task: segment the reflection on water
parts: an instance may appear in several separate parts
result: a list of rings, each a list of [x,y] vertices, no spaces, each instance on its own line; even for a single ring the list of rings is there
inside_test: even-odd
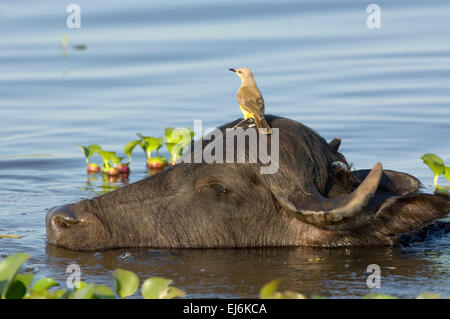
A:
[[[50,273],[56,273],[70,262],[77,262],[83,270],[83,275],[92,278],[101,278],[102,283],[111,284],[111,272],[118,267],[133,270],[143,279],[152,276],[160,276],[172,278],[177,286],[185,290],[191,297],[211,297],[219,295],[233,297],[257,297],[261,286],[275,278],[283,278],[282,289],[298,290],[307,295],[318,294],[329,297],[359,297],[369,292],[366,282],[368,276],[367,265],[378,264],[381,268],[383,291],[407,297],[416,297],[416,291],[403,288],[420,282],[421,290],[447,291],[435,283],[448,284],[448,277],[439,267],[448,266],[448,258],[442,259],[442,254],[433,251],[421,257],[411,251],[400,248],[346,249],[313,249],[301,248],[245,249],[164,250],[129,251],[129,257],[125,259],[121,258],[124,250],[85,253],[73,252],[47,244],[46,249],[47,256],[52,259]],[[432,283],[423,281],[424,269],[428,269],[426,276],[434,278]]]
[[[411,298],[426,290],[450,295],[448,235],[404,247],[368,249],[314,250],[296,248],[253,250],[194,250],[178,251],[132,250],[130,258],[120,259],[123,250],[86,253],[72,252],[46,244],[44,218],[47,208],[103,194],[156,173],[146,169],[144,153],[134,152],[129,180],[111,179],[100,174],[86,176],[84,159],[77,146],[95,143],[117,152],[139,132],[158,137],[165,127],[188,127],[201,118],[204,128],[219,126],[241,116],[235,97],[239,82],[227,69],[231,67],[247,66],[253,69],[266,103],[266,112],[298,120],[313,128],[328,140],[340,135],[342,139],[341,151],[356,169],[372,167],[379,160],[386,168],[405,171],[421,179],[427,192],[432,192],[432,175],[420,159],[421,154],[433,152],[450,164],[450,150],[443,140],[450,135],[450,24],[448,20],[450,4],[439,0],[381,1],[381,29],[367,29],[365,4],[352,0],[324,4],[314,0],[292,1],[210,1],[202,0],[147,3],[135,0],[105,5],[102,1],[78,0],[82,14],[82,29],[70,30],[65,27],[66,6],[47,0],[26,6],[14,1],[1,4],[0,47],[0,234],[22,235],[20,239],[0,239],[0,253],[28,252],[32,257],[27,263],[39,277],[50,276],[65,281],[65,267],[73,261],[81,264],[83,280],[111,285],[111,272],[116,266],[134,270],[142,277],[160,275],[171,278],[192,297],[255,296],[264,283],[277,277],[282,279],[282,288],[329,296],[360,296],[368,292],[365,282],[367,264],[376,263],[382,267],[382,292]],[[170,157],[166,149],[161,155]]]

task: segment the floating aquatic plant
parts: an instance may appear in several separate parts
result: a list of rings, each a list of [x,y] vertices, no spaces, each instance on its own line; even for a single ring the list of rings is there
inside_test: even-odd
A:
[[[110,299],[118,297],[124,298],[133,295],[139,287],[139,277],[133,272],[119,268],[113,271],[113,276],[115,291],[108,286],[89,284],[85,282],[79,282],[78,287],[67,290],[53,288],[59,286],[58,282],[51,278],[43,278],[32,284],[35,275],[31,273],[22,274],[18,272],[24,263],[30,256],[28,254],[20,253],[4,259],[0,264],[0,299]],[[158,277],[151,277],[144,281],[141,289],[142,295],[145,299],[170,299],[184,296],[186,294],[179,289],[171,286],[172,280]]]
[[[100,169],[99,165],[95,163],[91,163],[89,160],[95,152],[101,151],[101,147],[96,144],[92,144],[88,146],[79,145],[79,146],[82,150],[87,164],[87,171],[90,173],[97,173]]]
[[[149,136],[144,136],[137,132],[137,136],[141,138],[139,144],[146,154],[146,161],[147,167],[152,168],[163,168],[167,165],[167,161],[165,157],[160,155],[159,151],[164,144],[164,140],[161,136],[157,138]],[[155,155],[151,154],[155,151]]]
[[[191,128],[173,128],[169,127],[165,129],[166,146],[170,153],[171,158],[170,159],[170,165],[174,165],[177,160],[182,156],[184,151],[186,147],[190,145],[194,136],[194,133]]]
[[[438,185],[438,180],[439,176],[443,175],[446,180],[450,182],[450,167],[445,165],[442,159],[438,155],[431,153],[427,153],[420,157],[423,161],[430,169],[434,175],[433,183],[434,181],[434,191],[438,193],[449,195],[449,191],[450,187],[447,186],[445,187]]]

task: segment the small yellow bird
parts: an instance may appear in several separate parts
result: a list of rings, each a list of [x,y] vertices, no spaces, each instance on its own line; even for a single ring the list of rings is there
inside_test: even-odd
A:
[[[252,71],[247,68],[239,68],[235,69],[231,68],[229,70],[234,72],[242,79],[242,83],[237,93],[237,100],[244,115],[244,120],[238,123],[235,127],[238,127],[242,123],[250,119],[253,119],[258,130],[262,133],[267,134],[271,134],[271,129],[264,117],[264,113],[265,107],[263,98],[259,90],[256,85]],[[267,129],[261,131],[260,128]]]

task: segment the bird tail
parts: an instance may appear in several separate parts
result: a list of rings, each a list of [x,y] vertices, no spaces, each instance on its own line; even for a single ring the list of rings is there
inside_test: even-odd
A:
[[[254,117],[256,126],[260,132],[260,133],[265,134],[271,134],[271,129],[268,123],[265,119],[263,115],[262,117]],[[260,130],[261,128],[266,129],[266,131],[262,131]]]

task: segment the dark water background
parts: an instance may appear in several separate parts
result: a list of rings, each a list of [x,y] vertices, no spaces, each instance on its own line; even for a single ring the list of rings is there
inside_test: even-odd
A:
[[[27,263],[38,279],[48,275],[64,282],[66,265],[76,261],[82,268],[82,280],[112,285],[111,272],[116,266],[136,271],[142,279],[156,275],[170,278],[191,297],[255,297],[263,283],[275,278],[282,278],[282,288],[327,296],[360,296],[368,292],[366,267],[374,262],[382,268],[382,292],[412,298],[425,290],[450,295],[450,238],[444,237],[407,247],[367,249],[309,249],[299,248],[248,250],[127,250],[131,255],[124,260],[119,257],[125,250],[85,253],[72,252],[46,244],[44,218],[47,208],[95,196],[105,190],[123,184],[86,178],[84,157],[76,144],[98,143],[106,149],[118,151],[139,132],[153,136],[162,135],[165,127],[192,126],[195,119],[202,119],[204,127],[213,127],[241,117],[234,96],[240,81],[227,68],[245,66],[252,68],[265,99],[267,112],[292,118],[313,128],[328,140],[338,136],[342,137],[341,151],[356,169],[372,167],[379,160],[386,168],[408,172],[421,179],[427,192],[432,191],[432,174],[419,158],[426,152],[436,153],[450,163],[450,3],[446,1],[380,1],[382,24],[380,29],[366,28],[366,1],[129,1],[113,2],[80,0],[83,27],[77,30],[66,28],[66,8],[72,1],[9,1],[0,2],[0,233],[22,235],[22,239],[0,239],[0,254],[29,253],[32,257]],[[142,152],[135,152],[129,183],[147,176]],[[68,34],[69,46],[65,59],[61,48],[62,34]],[[76,44],[87,45],[85,50],[73,49]]]

